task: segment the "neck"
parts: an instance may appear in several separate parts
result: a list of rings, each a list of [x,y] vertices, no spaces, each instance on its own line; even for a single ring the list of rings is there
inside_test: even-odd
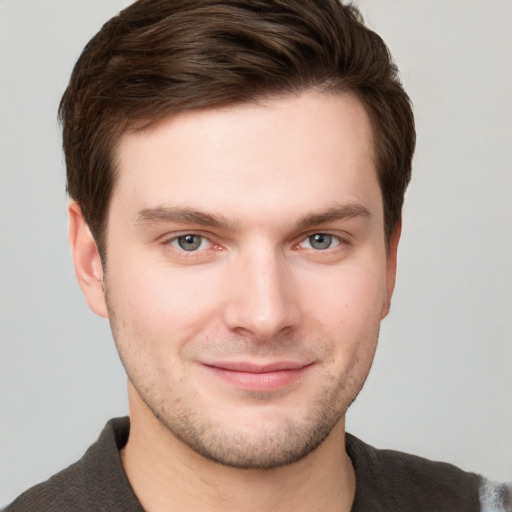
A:
[[[318,448],[298,462],[277,468],[264,470],[233,468],[205,459],[178,439],[149,412],[143,403],[130,404],[131,416],[131,429],[128,443],[121,453],[121,460],[133,489],[146,512],[216,511],[231,512],[248,512],[265,510],[302,512],[316,510],[324,512],[349,512],[355,493],[355,475],[344,445],[344,422],[340,421]]]

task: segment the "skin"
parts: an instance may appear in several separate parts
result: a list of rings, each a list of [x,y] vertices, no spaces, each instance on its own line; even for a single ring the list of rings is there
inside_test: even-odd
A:
[[[129,378],[131,432],[122,459],[127,475],[143,506],[150,512],[169,510],[350,510],[355,490],[354,472],[344,448],[344,414],[364,383],[372,363],[381,320],[386,316],[394,285],[399,229],[385,247],[383,204],[375,168],[370,121],[360,102],[351,95],[308,91],[299,95],[278,97],[255,104],[180,113],[141,133],[128,133],[122,138],[117,155],[119,175],[112,195],[107,228],[107,260],[104,274],[96,246],[76,203],[70,202],[70,238],[77,276],[91,310],[110,320],[116,344]]]

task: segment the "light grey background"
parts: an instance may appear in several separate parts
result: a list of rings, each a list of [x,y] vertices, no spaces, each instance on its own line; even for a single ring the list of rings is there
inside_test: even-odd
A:
[[[414,104],[417,118],[418,143],[413,182],[407,197],[397,285],[391,315],[384,323],[378,355],[367,385],[349,414],[348,429],[370,443],[448,461],[498,480],[512,480],[512,226],[512,30],[512,1],[449,0],[433,2],[397,0],[360,0],[359,4],[368,21],[390,45]],[[0,262],[0,505],[8,503],[19,492],[79,458],[110,416],[126,414],[125,378],[113,346],[107,322],[94,316],[88,309],[75,282],[66,239],[64,173],[55,111],[78,53],[106,19],[130,2],[119,0],[0,0],[0,157],[1,161]]]

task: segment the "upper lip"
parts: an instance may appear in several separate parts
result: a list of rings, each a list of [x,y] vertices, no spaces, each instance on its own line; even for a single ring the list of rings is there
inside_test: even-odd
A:
[[[290,361],[279,361],[264,363],[258,363],[242,361],[224,361],[220,362],[203,363],[208,366],[224,370],[252,373],[266,373],[280,371],[286,371],[299,370],[313,363],[309,363]]]

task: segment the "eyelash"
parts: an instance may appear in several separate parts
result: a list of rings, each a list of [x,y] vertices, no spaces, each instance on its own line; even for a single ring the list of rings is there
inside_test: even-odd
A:
[[[330,249],[334,249],[338,247],[344,243],[340,236],[327,232],[315,232],[308,235],[299,242],[295,247],[299,247],[306,242],[309,242],[310,247],[308,248],[319,252],[326,251]],[[312,239],[315,237],[321,237],[328,238],[329,242],[328,246],[323,248],[318,248],[312,247]],[[316,242],[322,243],[321,239]],[[332,243],[336,243],[333,247]]]
[[[179,248],[186,252],[196,252],[206,242],[210,244],[212,243],[204,236],[190,233],[191,234],[182,235],[175,238],[170,242],[173,246],[176,242],[179,246]],[[195,244],[191,241],[185,240],[188,238],[194,238],[199,239],[197,247],[194,247]],[[180,244],[181,241],[183,241],[183,245],[188,244],[192,245],[192,249],[188,250]]]
[[[164,240],[162,244],[166,246],[174,246],[179,252],[191,256],[211,248],[221,249],[221,247],[214,242],[206,235],[195,232],[185,232]],[[309,242],[310,247],[304,248],[320,253],[324,251],[334,250],[344,245],[348,245],[350,243],[345,239],[338,235],[329,232],[317,231],[302,236],[299,241],[293,244],[292,249],[300,249],[302,244]],[[180,244],[180,240],[187,237],[195,237],[200,238],[199,246],[190,250],[183,248]],[[311,239],[316,236],[328,237],[330,241],[329,245],[323,249],[311,247]],[[209,246],[201,249],[201,247],[205,242],[209,244]]]
[[[214,248],[215,249],[220,249],[221,247],[217,244],[211,240],[210,236],[203,234],[195,232],[185,232],[162,240],[162,246],[171,246],[177,251],[188,257],[192,257],[208,249]],[[190,250],[185,249],[179,245],[180,239],[184,239],[188,237],[195,237],[200,239],[199,245],[197,248]],[[206,242],[209,246],[201,248]]]

